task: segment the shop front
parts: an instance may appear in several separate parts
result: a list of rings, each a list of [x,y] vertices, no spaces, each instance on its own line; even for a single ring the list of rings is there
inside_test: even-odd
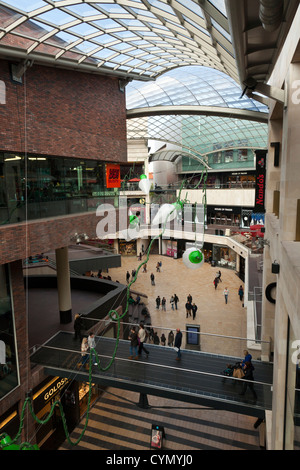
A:
[[[218,266],[223,268],[236,269],[236,259],[237,255],[235,251],[230,248],[226,246],[214,244],[213,247],[212,254],[212,258],[214,262],[214,265]]]
[[[56,450],[66,438],[63,424],[63,420],[61,410],[59,406],[55,406],[53,416],[48,420],[49,414],[54,403],[59,402],[61,403],[67,426],[68,432],[71,432],[86,412],[89,404],[89,383],[73,381],[70,382],[68,378],[57,377],[51,378],[49,377],[33,390],[33,410],[39,420],[44,421],[43,425],[36,422],[36,442],[42,450]],[[97,385],[92,384],[92,392],[90,405],[92,405],[99,396]]]
[[[234,226],[239,227],[241,222],[241,210],[242,210],[240,206],[227,207],[217,206],[207,206],[207,218],[208,224],[213,225],[218,225],[226,227],[227,226]]]
[[[124,256],[137,256],[137,244],[136,240],[127,241],[125,240],[119,240],[119,254],[123,255]]]

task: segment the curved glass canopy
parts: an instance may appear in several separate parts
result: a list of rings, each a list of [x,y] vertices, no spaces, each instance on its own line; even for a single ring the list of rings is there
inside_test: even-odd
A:
[[[223,0],[141,0],[0,0],[0,54],[20,58],[30,58],[36,62],[102,73],[108,73],[145,80],[153,79],[167,70],[186,65],[205,65],[222,71],[238,81],[238,76],[225,8]]]
[[[239,85],[229,76],[222,72],[208,67],[200,66],[190,66],[188,67],[181,67],[167,72],[155,80],[155,82],[142,82],[134,81],[129,83],[126,88],[126,103],[127,109],[158,106],[174,106],[189,105],[225,107],[244,109],[255,111],[268,112],[268,108],[259,102],[249,98],[245,94],[241,99],[242,91]]]
[[[204,67],[191,66],[172,70],[157,78],[155,82],[144,83],[135,81],[128,84],[126,88],[126,99],[127,109],[160,107],[156,115],[151,114],[138,118],[127,119],[127,129],[128,139],[158,141],[174,145],[180,149],[176,155],[189,153],[192,158],[196,156],[211,168],[220,155],[224,155],[224,170],[227,166],[226,162],[230,160],[232,152],[237,153],[237,160],[241,166],[253,165],[253,151],[257,149],[266,149],[268,140],[268,125],[265,119],[269,110],[266,106],[245,96],[241,97],[242,91],[232,78],[219,71]],[[180,108],[189,105],[199,105],[199,114],[190,115],[187,112],[180,114]],[[262,116],[262,122],[251,120],[251,116],[246,115],[250,111]],[[245,118],[236,118],[233,109],[245,110]],[[210,115],[210,107],[219,108],[220,115]],[[221,109],[228,108],[228,116],[221,115]],[[164,107],[168,108],[168,114],[158,114]],[[166,153],[160,153],[159,158],[169,159]],[[151,161],[156,160],[155,156],[151,156]],[[172,113],[172,106],[176,108]],[[175,157],[172,155],[173,162]]]

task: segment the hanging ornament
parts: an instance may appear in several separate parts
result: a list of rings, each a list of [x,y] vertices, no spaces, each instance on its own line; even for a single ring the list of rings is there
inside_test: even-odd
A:
[[[186,267],[190,269],[197,269],[201,267],[203,265],[204,261],[204,256],[201,250],[200,250],[196,247],[191,247],[186,250],[183,255],[183,261]]]
[[[148,194],[150,190],[151,186],[151,182],[147,177],[145,174],[141,174],[143,175],[140,175],[139,187],[144,193]]]
[[[138,216],[140,215],[140,212],[138,211],[134,214],[133,214],[130,209],[129,214],[129,227],[131,228],[135,228],[139,227],[140,223]]]
[[[178,213],[182,208],[183,204],[179,201],[171,204],[167,203],[163,204],[158,211],[154,218],[152,222],[153,225],[157,225],[170,221],[174,220],[177,217]]]

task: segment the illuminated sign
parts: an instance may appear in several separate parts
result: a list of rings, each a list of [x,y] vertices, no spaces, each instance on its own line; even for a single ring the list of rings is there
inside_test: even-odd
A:
[[[256,176],[255,199],[255,207],[254,212],[265,212],[265,191],[266,169],[266,151],[255,151],[256,155]]]
[[[53,397],[58,394],[61,389],[68,383],[68,379],[66,378],[56,377],[55,379],[48,383],[33,396],[33,399],[35,403],[35,407],[37,406],[41,408]]]

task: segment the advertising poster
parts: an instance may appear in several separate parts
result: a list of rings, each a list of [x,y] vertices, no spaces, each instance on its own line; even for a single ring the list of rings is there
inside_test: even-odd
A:
[[[120,188],[121,186],[120,169],[120,165],[111,164],[107,164],[106,167],[106,184],[107,188]]]

